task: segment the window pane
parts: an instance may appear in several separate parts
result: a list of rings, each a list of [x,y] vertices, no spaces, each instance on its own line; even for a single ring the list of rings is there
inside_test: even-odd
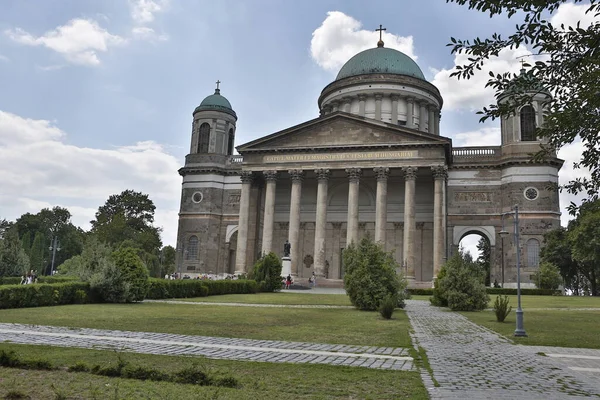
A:
[[[521,109],[520,115],[521,131],[521,141],[536,141],[535,132],[535,111],[532,106],[526,106]]]
[[[198,256],[198,238],[195,236],[191,236],[188,240],[188,244],[186,252],[186,260],[196,260]]]
[[[529,239],[527,242],[527,265],[530,267],[539,267],[539,257],[540,245],[538,240],[534,239]]]

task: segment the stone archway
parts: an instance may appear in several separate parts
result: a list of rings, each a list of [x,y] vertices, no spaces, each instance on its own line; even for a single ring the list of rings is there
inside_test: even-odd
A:
[[[487,285],[492,286],[496,282],[500,282],[500,277],[501,273],[499,263],[497,259],[495,227],[491,226],[454,226],[453,231],[453,236],[452,245],[453,249],[452,253],[458,251],[461,241],[468,236],[475,235],[485,240],[489,246],[489,269],[486,281]],[[475,262],[479,255],[479,250],[476,253],[472,254]]]

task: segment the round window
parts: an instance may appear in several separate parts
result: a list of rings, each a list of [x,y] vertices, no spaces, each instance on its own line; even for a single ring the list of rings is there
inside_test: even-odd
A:
[[[539,193],[537,189],[532,187],[530,187],[525,189],[524,194],[525,198],[529,200],[534,200],[538,198]]]
[[[198,203],[202,202],[203,198],[203,194],[200,192],[195,192],[192,196],[192,200],[194,203]]]

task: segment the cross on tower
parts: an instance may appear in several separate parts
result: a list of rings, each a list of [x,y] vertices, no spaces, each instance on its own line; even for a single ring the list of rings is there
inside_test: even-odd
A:
[[[216,87],[217,85],[216,89],[219,90],[219,84],[222,82],[219,80],[216,81]]]
[[[380,32],[380,39],[378,40],[382,41],[382,35],[383,31],[386,31],[387,29],[382,27],[381,23],[379,29],[374,30]]]

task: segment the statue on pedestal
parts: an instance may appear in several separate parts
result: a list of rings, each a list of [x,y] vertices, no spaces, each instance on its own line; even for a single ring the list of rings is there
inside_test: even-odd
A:
[[[290,257],[291,247],[291,245],[287,239],[286,238],[286,242],[284,244],[284,257]]]

